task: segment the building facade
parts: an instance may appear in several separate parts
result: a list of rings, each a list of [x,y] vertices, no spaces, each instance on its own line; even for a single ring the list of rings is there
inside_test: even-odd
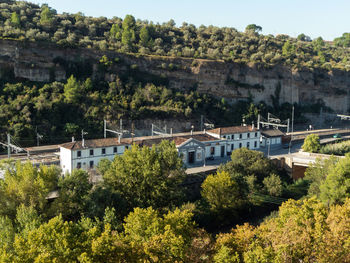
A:
[[[277,129],[269,129],[267,130],[262,130],[261,133],[262,138],[261,141],[261,146],[264,147],[269,145],[271,147],[277,147],[281,146],[282,142],[282,138],[283,138],[284,134],[283,132]]]
[[[85,170],[94,169],[101,159],[105,159],[114,160],[115,155],[119,155],[123,154],[126,149],[132,145],[127,142],[120,143],[117,138],[107,138],[105,139],[89,140],[72,142],[63,144],[60,147],[60,165],[63,173],[71,173],[73,169],[81,169]]]
[[[207,131],[173,134],[165,136],[151,136],[121,139],[120,141],[116,138],[109,138],[80,141],[65,143],[60,146],[60,165],[63,173],[71,173],[73,169],[94,170],[100,161],[103,159],[113,160],[116,155],[121,155],[134,144],[150,147],[157,144],[164,140],[174,141],[177,149],[183,161],[186,166],[205,164],[208,161],[224,158],[234,150],[239,148],[246,147],[250,149],[259,149],[260,145],[260,131],[251,126],[235,126],[229,127],[219,128]]]
[[[245,147],[252,150],[256,150],[260,148],[260,139],[261,135],[260,131],[253,126],[233,126],[229,127],[226,127],[213,129],[208,131],[207,133],[213,136],[218,138],[225,139],[226,143],[227,155],[231,154],[233,150]]]

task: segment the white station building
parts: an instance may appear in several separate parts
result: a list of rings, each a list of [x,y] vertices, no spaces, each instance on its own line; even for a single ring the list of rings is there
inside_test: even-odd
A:
[[[260,139],[261,135],[260,131],[253,126],[232,126],[230,127],[226,127],[213,129],[208,131],[207,133],[215,137],[227,140],[227,155],[231,154],[233,150],[240,148],[245,147],[252,150],[256,150],[260,148]]]
[[[100,160],[106,158],[113,161],[114,156],[119,154],[123,154],[124,152],[131,144],[126,142],[119,142],[117,138],[105,138],[103,139],[99,139],[79,141],[71,142],[60,145],[60,165],[63,173],[71,173],[73,169],[81,169],[85,170],[94,169]]]
[[[129,138],[118,140],[118,138],[109,138],[88,140],[65,143],[60,146],[60,165],[63,173],[71,173],[73,169],[94,170],[99,161],[105,158],[113,160],[116,155],[121,155],[134,144],[150,147],[164,140],[174,141],[176,147],[186,166],[190,166],[196,164],[204,164],[205,160],[209,160],[224,158],[228,155],[235,149],[246,147],[250,149],[259,149],[260,145],[260,131],[251,126],[235,126],[231,127],[218,128],[207,131],[185,133],[180,133],[164,136],[152,136]]]

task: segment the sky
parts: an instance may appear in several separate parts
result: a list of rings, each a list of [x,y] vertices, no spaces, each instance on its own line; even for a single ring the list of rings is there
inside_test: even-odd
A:
[[[345,32],[350,32],[350,0],[344,0],[227,0],[175,0],[171,1],[167,0],[28,0],[31,2],[39,4],[47,3],[59,13],[65,12],[70,13],[74,13],[81,12],[88,16],[104,16],[110,18],[114,16],[124,18],[126,14],[131,14],[137,19],[146,20],[161,23],[166,22],[173,18],[177,26],[181,26],[182,22],[186,22],[197,26],[204,25],[206,26],[211,25],[223,27],[233,27],[240,31],[244,31],[247,24],[257,24],[263,28],[262,34],[286,34],[295,37],[301,33],[303,33],[313,38],[320,36],[326,40],[332,40],[336,37],[340,36]]]

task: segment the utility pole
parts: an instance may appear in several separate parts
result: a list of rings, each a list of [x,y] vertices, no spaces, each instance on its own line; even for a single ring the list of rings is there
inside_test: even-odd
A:
[[[291,146],[293,137],[294,127],[294,105],[292,108],[292,128],[291,137],[289,145],[289,152],[288,152],[290,155],[291,151]]]
[[[83,129],[81,130],[82,142],[82,147],[85,147],[85,143],[84,136],[85,135],[89,134],[86,132],[85,133]]]
[[[201,131],[203,131],[204,120],[204,116],[202,115],[201,114],[200,128]]]
[[[36,127],[36,132],[37,146],[39,146],[40,141],[43,137],[43,135],[40,135],[38,132],[37,125]]]
[[[106,120],[104,120],[104,138],[106,138]]]
[[[7,134],[7,142],[8,152],[8,156],[9,160],[11,156],[11,147],[10,149],[11,142],[11,138],[10,134]]]

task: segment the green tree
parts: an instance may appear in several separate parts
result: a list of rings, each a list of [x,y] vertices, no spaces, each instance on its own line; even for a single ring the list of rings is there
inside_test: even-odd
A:
[[[41,225],[42,221],[42,219],[36,210],[32,207],[27,207],[23,204],[17,208],[16,220],[14,221],[17,223],[17,227],[18,231],[22,234],[26,234],[30,231],[37,228]]]
[[[59,196],[53,203],[51,209],[51,213],[54,215],[62,214],[63,218],[70,220],[78,220],[84,213],[87,208],[87,204],[88,196],[92,187],[92,186],[89,182],[89,176],[86,171],[80,170],[73,170],[72,174],[67,174],[59,180],[58,184],[59,190],[60,188]]]
[[[124,29],[122,35],[122,42],[127,48],[131,49],[134,42],[136,38],[135,33],[136,32],[132,29],[128,28],[126,29]]]
[[[126,239],[131,245],[133,251],[140,251],[139,254],[140,259],[148,261],[173,262],[179,261],[183,262],[187,262],[188,253],[192,245],[192,240],[195,235],[195,225],[192,219],[193,215],[191,211],[176,209],[173,211],[168,213],[162,217],[151,207],[146,209],[136,208],[125,218],[124,229]]]
[[[99,174],[103,176],[110,168],[112,163],[109,159],[105,158],[104,158],[100,160],[97,166],[97,170]]]
[[[65,134],[69,136],[75,136],[79,134],[78,131],[79,133],[79,126],[77,124],[71,123],[66,123],[64,127]]]
[[[245,31],[248,32],[258,33],[262,31],[262,27],[258,25],[254,24],[250,24],[246,26]]]
[[[279,196],[282,194],[283,188],[282,182],[279,176],[275,174],[271,174],[270,176],[264,178],[263,183],[267,193],[270,195],[275,196]]]
[[[116,156],[109,169],[104,175],[105,184],[109,186],[116,191],[121,194],[122,197],[126,199],[130,207],[137,207],[135,206],[146,207],[150,206],[157,207],[161,207],[169,205],[173,203],[178,203],[182,195],[181,187],[178,184],[183,181],[184,171],[182,160],[179,157],[176,149],[174,143],[164,140],[158,145],[153,145],[151,149],[148,147],[140,147],[134,145],[121,156]]]
[[[313,199],[299,200],[300,201],[290,200],[282,204],[279,209],[278,216],[267,220],[258,227],[255,232],[254,241],[244,250],[244,262],[329,262],[327,257],[324,257],[321,252],[324,248],[324,239],[327,234],[327,226],[326,222],[328,211],[326,207],[319,201],[314,198]]]
[[[346,154],[345,158],[338,161],[332,169],[329,169],[329,173],[327,175],[325,179],[320,185],[320,198],[324,203],[329,204],[342,204],[346,198],[350,197],[350,154]]]
[[[46,197],[49,192],[56,189],[58,178],[60,174],[60,170],[56,167],[52,166],[53,167],[41,166],[39,169],[33,166],[30,162],[23,164],[19,162],[5,172],[5,179],[0,181],[0,215],[8,216],[13,219],[15,218],[17,212],[17,208],[23,205],[35,208],[40,213],[44,213],[47,208],[47,202]]]
[[[45,26],[49,26],[52,25],[54,18],[54,14],[53,10],[50,9],[48,5],[44,4],[41,8],[40,20],[40,24]]]
[[[13,12],[11,16],[11,23],[14,27],[18,27],[19,29],[20,25],[20,19],[17,13],[15,12]]]
[[[145,46],[143,47],[147,47],[149,45],[150,37],[149,32],[146,26],[144,26],[140,31],[140,42],[139,40],[140,45]]]
[[[215,175],[209,175],[202,184],[202,189],[201,194],[204,199],[208,202],[210,206],[213,210],[218,212],[226,210],[236,209],[241,208],[244,203],[246,198],[241,190],[239,185],[226,171],[216,173]]]
[[[62,217],[59,216],[52,219],[46,223],[42,224],[41,226],[28,232],[27,236],[17,236],[14,245],[14,251],[16,262],[78,262],[78,258],[85,252],[87,252],[93,238],[98,232],[93,229],[88,233],[81,225],[63,221]]]
[[[121,40],[122,33],[122,29],[119,24],[113,24],[110,30],[110,34],[112,39]]]
[[[284,44],[282,48],[282,55],[286,57],[289,57],[295,55],[295,51],[296,49],[294,44],[292,44],[288,39]]]
[[[123,30],[121,39],[124,46],[129,50],[131,50],[134,42],[135,42],[136,38],[135,29],[135,18],[131,15],[126,15],[123,21],[122,26]]]
[[[134,29],[135,25],[136,21],[135,23],[135,18],[131,15],[126,15],[123,21],[122,26],[123,30],[130,29]]]
[[[12,220],[11,220],[6,216],[0,216],[0,260],[3,260],[4,255],[9,254],[7,253],[12,253],[13,245],[13,244],[15,237],[16,230],[14,225],[13,224]]]
[[[309,185],[308,190],[308,196],[310,197],[315,196],[319,198],[320,196],[320,185],[323,183],[327,176],[334,168],[339,159],[334,156],[331,156],[331,157],[327,159],[323,159],[317,158],[315,163],[312,164],[306,169],[305,174],[304,180],[306,180],[307,181]]]
[[[304,140],[304,142],[302,146],[303,151],[308,152],[315,153],[319,151],[320,149],[320,140],[318,135],[314,134],[309,134]]]
[[[64,86],[64,90],[65,102],[74,104],[78,103],[81,96],[80,84],[72,74]]]
[[[224,171],[228,172],[231,176],[235,174],[240,174],[244,177],[250,176],[252,175],[256,177],[257,183],[261,184],[264,178],[268,176],[272,173],[275,172],[275,168],[272,164],[268,158],[264,157],[263,153],[258,151],[250,150],[244,147],[239,149],[234,150],[231,155],[231,161],[219,167],[219,171]]]

